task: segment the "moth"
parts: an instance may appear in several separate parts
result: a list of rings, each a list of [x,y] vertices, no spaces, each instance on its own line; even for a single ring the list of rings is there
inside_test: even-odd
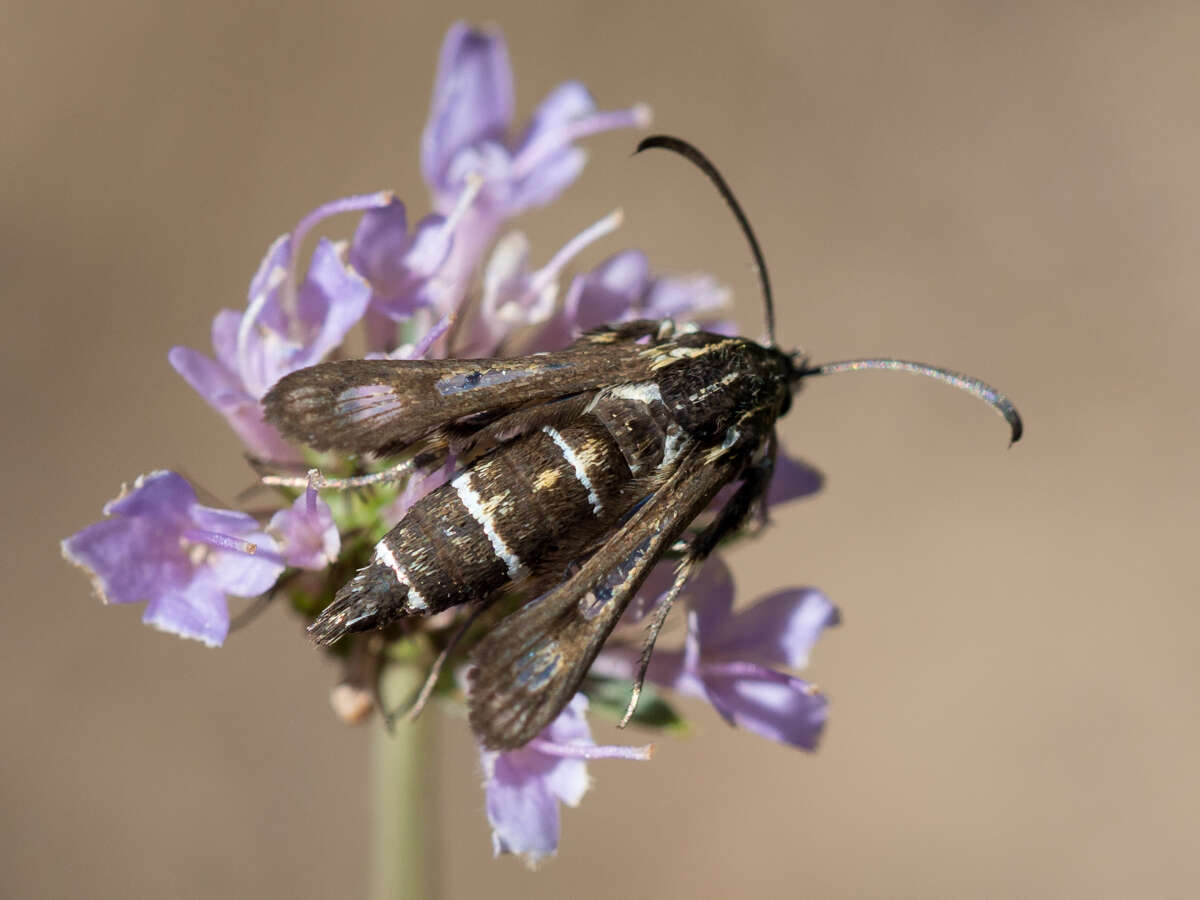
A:
[[[565,707],[647,575],[669,550],[679,555],[673,584],[649,616],[647,636],[625,721],[632,715],[657,634],[688,578],[720,542],[763,511],[776,457],[776,424],[806,378],[867,367],[907,371],[943,380],[982,398],[1007,419],[1014,443],[1021,435],[1022,423],[1009,398],[976,379],[934,367],[892,359],[855,360],[812,366],[803,352],[783,352],[775,344],[772,292],[760,246],[738,201],[714,165],[688,142],[662,135],[643,139],[637,149],[660,148],[678,153],[699,167],[718,189],[740,224],[757,264],[765,303],[768,336],[765,342],[677,327],[671,320],[621,322],[586,333],[563,351],[511,358],[420,360],[349,360],[324,363],[285,376],[265,397],[266,418],[287,436],[319,450],[408,457],[401,471],[436,465],[453,452],[462,465],[455,476],[420,500],[376,546],[370,563],[355,574],[309,628],[321,645],[411,616],[426,616],[463,604],[484,604],[513,589],[528,599],[484,636],[471,652],[469,720],[480,743],[493,750],[520,747],[539,734]],[[726,487],[738,485],[703,528],[688,531]]]

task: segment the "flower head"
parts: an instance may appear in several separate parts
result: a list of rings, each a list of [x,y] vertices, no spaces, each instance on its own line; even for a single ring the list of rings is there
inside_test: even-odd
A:
[[[172,471],[157,471],[138,478],[133,488],[106,505],[103,512],[110,517],[87,527],[62,542],[62,552],[69,561],[88,571],[103,602],[124,603],[148,601],[142,621],[164,630],[214,646],[222,643],[230,626],[226,596],[251,597],[269,590],[284,569],[276,543],[249,514],[201,505],[188,481]]]

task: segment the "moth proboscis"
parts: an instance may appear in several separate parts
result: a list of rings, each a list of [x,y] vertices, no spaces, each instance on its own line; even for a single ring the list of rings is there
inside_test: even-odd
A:
[[[976,379],[935,367],[892,359],[865,359],[811,366],[805,354],[776,348],[770,278],[757,240],[735,196],[714,166],[694,146],[674,137],[654,136],[637,147],[669,149],[692,161],[711,179],[737,218],[758,266],[766,314],[766,342],[678,328],[670,320],[622,322],[589,332],[560,352],[512,358],[415,360],[351,360],[325,363],[287,375],[265,397],[266,418],[286,435],[320,450],[408,456],[411,469],[438,465],[452,452],[463,462],[456,475],[420,500],[376,546],[371,561],[347,583],[309,628],[319,644],[466,603],[486,604],[506,591],[519,590],[528,600],[493,627],[473,648],[469,696],[470,724],[482,745],[496,750],[519,747],[538,735],[570,701],[610,633],[654,565],[682,539],[682,551],[672,586],[649,616],[648,631],[625,722],[634,709],[655,639],[686,580],[721,541],[763,509],[776,458],[775,426],[803,381],[812,376],[866,368],[894,369],[935,377],[982,398],[1008,420],[1013,443],[1021,436],[1021,420],[1007,397]],[[689,535],[688,529],[727,485],[738,485],[707,526]]]

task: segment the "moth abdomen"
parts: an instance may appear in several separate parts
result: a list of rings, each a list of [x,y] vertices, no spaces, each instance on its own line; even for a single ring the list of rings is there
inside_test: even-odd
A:
[[[383,628],[405,615],[407,610],[408,588],[400,584],[376,561],[362,569],[339,590],[335,598],[309,628],[310,637],[319,644],[331,644],[345,635]]]
[[[359,571],[310,629],[315,638],[326,644],[346,633],[384,625],[402,616],[432,614],[459,604],[484,599],[503,589],[562,568],[586,555],[645,495],[663,466],[672,467],[681,439],[662,407],[654,410],[636,398],[615,396],[568,423],[547,424],[480,457],[447,482],[418,501],[376,547],[371,563]],[[612,422],[619,408],[625,409],[620,430]]]

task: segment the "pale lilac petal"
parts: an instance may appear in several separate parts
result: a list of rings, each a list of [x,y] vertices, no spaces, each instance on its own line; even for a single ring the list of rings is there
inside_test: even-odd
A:
[[[556,86],[543,100],[534,112],[518,144],[518,148],[523,148],[540,139],[552,131],[566,127],[572,122],[596,111],[596,104],[589,91],[580,81],[567,81]]]
[[[286,442],[274,427],[265,422],[260,402],[243,389],[238,377],[202,354],[188,347],[174,347],[168,354],[169,363],[213,408],[223,416],[248,449],[260,458],[276,462],[298,461],[301,457],[299,451]]]
[[[175,346],[168,353],[168,362],[188,383],[199,394],[211,405],[220,412],[249,398],[238,376],[224,366],[201,353],[185,346]]]
[[[291,260],[291,234],[284,234],[276,238],[269,248],[251,281],[248,292],[248,300],[252,304],[286,277]]]
[[[363,316],[371,295],[370,287],[364,279],[344,263],[334,244],[327,239],[321,239],[315,249],[309,274],[297,293],[297,312],[311,330],[306,343],[281,366],[276,378],[320,361],[343,341],[350,330]]]
[[[740,335],[740,326],[735,321],[724,318],[700,320],[702,330],[716,334],[732,337]]]
[[[731,663],[704,667],[704,682],[710,700],[723,717],[732,724],[771,739],[808,750],[815,749],[827,717],[828,702],[814,687],[800,679],[750,663]]]
[[[516,182],[510,198],[510,214],[514,215],[531,208],[548,204],[558,197],[563,191],[579,177],[586,165],[588,154],[581,148],[568,146],[539,163],[529,175]]]
[[[665,276],[655,279],[641,303],[637,317],[695,319],[699,314],[726,306],[730,297],[730,290],[708,275],[685,275],[681,276]]]
[[[503,753],[493,761],[487,780],[485,791],[487,816],[492,829],[493,850],[496,856],[505,853],[517,854],[534,863],[554,853],[557,849],[560,832],[560,819],[557,801],[544,781],[531,778]]]
[[[217,362],[231,374],[236,371],[238,363],[237,350],[237,340],[242,314],[234,310],[228,309],[221,309],[214,318],[211,332],[213,347]]]
[[[215,586],[224,593],[240,597],[258,596],[271,588],[285,569],[278,543],[270,535],[260,531],[245,536],[256,548],[256,552],[252,554],[232,550],[208,549],[204,563],[204,567]]]
[[[795,669],[806,667],[811,651],[824,629],[839,624],[839,610],[822,594],[813,588],[793,588],[777,592],[756,602],[753,606],[739,612],[716,627],[701,625],[706,660],[748,660]]]
[[[319,570],[326,568],[336,560],[340,550],[340,535],[328,504],[317,496],[311,504],[306,491],[298,497],[290,507],[276,512],[268,525],[268,531],[278,538],[283,556],[288,565],[300,568]]]
[[[616,254],[603,261],[590,272],[576,278],[573,282],[565,302],[567,312],[578,331],[584,331],[629,318],[650,285],[649,263],[644,253],[636,250],[628,250]]]
[[[165,591],[152,598],[145,608],[143,622],[165,632],[200,641],[211,647],[220,646],[228,634],[229,616],[227,601],[216,581],[202,572],[180,589]]]
[[[454,156],[465,147],[485,141],[504,142],[513,114],[513,80],[505,41],[498,31],[483,32],[460,22],[451,26],[441,49],[430,115],[422,137],[421,156],[422,173],[429,186],[439,189],[446,185],[445,174]]]
[[[447,218],[437,214],[431,214],[419,221],[413,231],[411,245],[406,258],[406,271],[410,272],[412,277],[426,281],[434,276],[445,262],[453,247],[453,236],[447,226]]]
[[[768,492],[768,504],[772,506],[813,494],[821,489],[824,479],[822,473],[797,457],[790,456],[785,448],[781,446],[777,455],[774,472]]]
[[[186,584],[193,571],[188,561],[178,550],[179,532],[164,529],[161,522],[145,518],[114,518],[101,521],[89,526],[62,542],[62,553],[67,560],[87,571],[100,598],[106,603],[129,603],[145,601],[163,588],[180,587]]]
[[[365,213],[361,218],[350,245],[348,256],[350,264],[379,291],[389,294],[395,282],[403,277],[402,261],[408,249],[409,243],[407,212],[404,203],[396,198],[388,205]]]
[[[562,745],[594,744],[586,718],[588,703],[585,694],[577,693],[541,736],[547,741]],[[551,793],[561,801],[572,807],[577,806],[588,789],[589,782],[584,759],[559,758],[545,773],[545,782]]]
[[[132,489],[124,489],[122,494],[105,505],[104,514],[112,516],[143,517],[159,521],[169,528],[182,529],[186,524],[196,497],[194,489],[183,477],[169,470],[157,470],[137,478]]]
[[[684,591],[690,610],[697,616],[697,626],[704,637],[704,646],[708,646],[709,635],[720,629],[731,619],[735,593],[732,575],[728,567],[720,556],[710,556],[702,565],[699,571],[690,581]]]
[[[189,510],[189,517],[191,524],[200,529],[219,533],[233,537],[251,540],[250,535],[260,532],[260,527],[256,519],[248,514],[237,510],[214,508],[195,503]]]

